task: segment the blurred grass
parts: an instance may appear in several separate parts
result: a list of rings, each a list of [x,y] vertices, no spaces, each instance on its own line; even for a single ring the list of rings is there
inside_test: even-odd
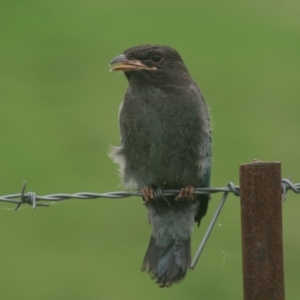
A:
[[[214,125],[214,160],[212,186],[225,186],[230,180],[238,185],[238,165],[255,159],[282,161],[283,177],[291,175],[296,183],[300,180],[299,163],[300,144],[298,137],[300,103],[299,99],[300,61],[300,4],[295,1],[202,1],[154,1],[150,2],[130,1],[20,1],[1,1],[0,10],[0,84],[1,108],[0,129],[2,140],[1,154],[0,195],[19,193],[23,179],[27,179],[29,189],[39,194],[87,191],[103,192],[120,189],[116,168],[107,156],[110,145],[117,145],[119,141],[117,118],[118,108],[126,87],[126,81],[122,74],[109,74],[108,62],[129,47],[143,43],[167,44],[174,47],[181,53],[193,77],[200,85],[210,106]],[[167,290],[161,290],[144,274],[139,271],[150,233],[145,209],[138,198],[121,200],[67,201],[33,211],[25,206],[15,213],[11,204],[0,204],[1,244],[1,294],[3,299],[154,299],[195,299],[242,299],[239,199],[231,195],[195,271],[189,273],[184,282]],[[285,279],[287,299],[299,299],[299,259],[300,243],[298,231],[300,205],[297,196],[290,194],[284,208]],[[207,218],[194,230],[193,247],[194,252],[220,198],[214,195]]]

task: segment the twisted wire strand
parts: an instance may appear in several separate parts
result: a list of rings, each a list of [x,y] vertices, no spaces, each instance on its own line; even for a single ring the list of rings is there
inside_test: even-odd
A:
[[[22,188],[21,193],[17,194],[12,194],[8,195],[0,196],[0,202],[6,202],[10,203],[17,204],[15,211],[23,204],[27,204],[31,205],[34,209],[39,206],[49,206],[49,204],[44,202],[52,202],[68,200],[72,199],[87,200],[97,199],[102,198],[117,199],[130,197],[135,196],[141,196],[140,191],[118,191],[103,193],[82,192],[71,194],[62,193],[58,194],[51,194],[42,196],[38,196],[35,192],[25,192],[26,186],[26,182],[24,182]],[[231,181],[226,187],[216,188],[195,188],[194,194],[208,194],[221,193],[232,193],[236,196],[239,196],[240,188],[239,186],[235,186]],[[287,192],[290,190],[298,194],[300,193],[300,183],[293,184],[289,179],[282,179],[282,190],[283,200],[285,201],[287,197]],[[160,190],[157,192],[161,195],[166,196],[178,195],[179,190]]]

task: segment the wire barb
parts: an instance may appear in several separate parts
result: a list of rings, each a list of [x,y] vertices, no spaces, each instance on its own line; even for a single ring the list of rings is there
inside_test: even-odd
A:
[[[294,193],[299,194],[300,192],[300,184],[294,184],[288,179],[283,179],[281,180],[282,184],[282,197],[283,201],[286,201],[287,192],[289,189],[293,191]]]
[[[21,192],[20,201],[20,203],[18,203],[14,210],[16,210],[14,211],[18,210],[22,203],[26,203],[26,201],[24,195],[26,187],[26,181],[24,181],[23,184]]]
[[[18,210],[21,205],[25,203],[26,203],[33,206],[31,207],[35,210],[37,206],[49,206],[49,204],[43,203],[39,203],[35,202],[37,201],[36,193],[34,192],[27,192],[29,193],[25,194],[26,185],[26,181],[24,181],[23,184],[20,196],[20,201],[11,200],[13,201],[6,200],[2,200],[2,198],[9,198],[7,199],[18,197],[18,193],[17,195],[9,195],[0,197],[0,201],[10,202],[14,203],[18,203],[17,204],[15,208],[14,211]]]

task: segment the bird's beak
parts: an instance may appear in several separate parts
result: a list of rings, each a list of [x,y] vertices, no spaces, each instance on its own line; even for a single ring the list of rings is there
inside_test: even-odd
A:
[[[140,61],[139,60],[135,60],[127,59],[127,58],[123,53],[112,60],[109,65],[110,69],[110,71],[123,71],[144,70],[156,70],[156,67],[150,67],[144,64]]]

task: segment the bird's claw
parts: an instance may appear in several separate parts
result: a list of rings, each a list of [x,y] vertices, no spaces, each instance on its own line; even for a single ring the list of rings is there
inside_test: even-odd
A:
[[[169,206],[170,206],[170,202],[168,200],[163,194],[161,189],[160,188],[154,189],[150,187],[145,187],[141,189],[141,194],[144,200],[144,204],[146,205],[149,204],[150,201],[158,200],[159,201],[163,201]]]
[[[154,190],[150,187],[145,187],[141,189],[141,194],[143,198],[146,202],[148,202],[155,199],[154,192]]]
[[[180,191],[178,195],[175,199],[177,201],[182,200],[180,199],[185,199],[189,201],[192,201],[194,198],[194,187],[192,186],[188,186],[181,188]]]

